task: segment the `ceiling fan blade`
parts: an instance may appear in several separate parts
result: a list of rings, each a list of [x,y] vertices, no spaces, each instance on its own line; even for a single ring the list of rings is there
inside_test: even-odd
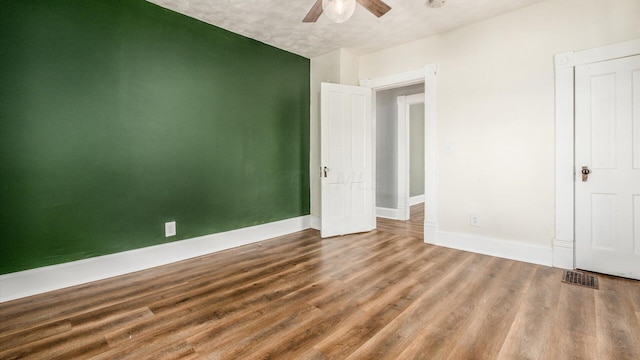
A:
[[[380,0],[356,0],[360,5],[364,7],[376,16],[380,17],[387,13],[391,8],[389,5]]]
[[[310,10],[309,11],[303,20],[303,22],[316,22],[322,13],[323,13],[322,0],[317,0]]]

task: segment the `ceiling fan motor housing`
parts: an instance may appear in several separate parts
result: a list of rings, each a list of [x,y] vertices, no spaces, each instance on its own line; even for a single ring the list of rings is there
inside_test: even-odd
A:
[[[432,8],[439,8],[445,5],[446,0],[428,0],[427,3],[428,6]]]

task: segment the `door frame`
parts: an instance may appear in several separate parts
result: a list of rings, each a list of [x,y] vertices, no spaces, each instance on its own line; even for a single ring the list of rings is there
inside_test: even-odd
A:
[[[436,209],[437,201],[436,184],[436,126],[437,122],[436,113],[436,94],[437,64],[428,64],[422,68],[406,72],[378,78],[360,80],[360,85],[372,88],[373,149],[375,158],[376,138],[376,92],[395,88],[424,83],[425,109],[425,203],[424,226],[424,242],[434,244],[437,226]],[[374,160],[374,175],[376,170]]]
[[[556,162],[555,227],[555,233],[553,241],[553,267],[575,268],[575,243],[574,180],[575,176],[574,153],[574,109],[575,99],[574,95],[575,66],[616,59],[640,54],[640,38],[628,41],[580,51],[572,51],[556,54],[554,58],[555,68],[555,76]]]
[[[397,99],[398,108],[397,127],[397,139],[398,147],[397,166],[398,180],[397,184],[398,210],[398,218],[401,220],[409,220],[410,216],[410,157],[410,109],[410,105],[420,104],[424,104],[425,100],[424,92],[419,94],[398,96]]]

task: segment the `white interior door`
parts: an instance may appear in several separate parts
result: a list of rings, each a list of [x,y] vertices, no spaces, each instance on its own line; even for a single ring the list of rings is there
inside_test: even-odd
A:
[[[640,56],[624,58],[576,67],[575,98],[576,105],[575,142],[575,164],[576,168],[575,201],[576,268],[631,278],[640,279]],[[582,172],[584,166],[591,173],[583,180]]]
[[[321,83],[321,230],[321,237],[327,237],[369,231],[375,229],[375,190],[373,178],[373,153],[372,142],[371,89],[362,87],[325,83]]]

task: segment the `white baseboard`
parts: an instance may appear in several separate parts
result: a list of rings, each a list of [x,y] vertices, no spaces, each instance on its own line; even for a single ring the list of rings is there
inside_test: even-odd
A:
[[[548,266],[552,266],[553,262],[553,256],[551,247],[545,247],[511,241],[483,237],[471,235],[437,231],[435,234],[435,240],[433,244],[446,247],[509,259]]]
[[[376,216],[379,217],[384,218],[393,219],[395,220],[400,218],[398,209],[387,208],[377,207],[376,210]]]
[[[312,215],[310,215],[310,228],[321,231],[321,220],[320,216]]]
[[[275,222],[219,233],[138,249],[81,260],[2,275],[0,275],[0,302],[4,302],[33,295],[138,271],[244,245],[304,230],[310,228],[311,222],[311,216],[303,216]]]
[[[425,202],[425,195],[416,195],[418,196],[410,197],[409,200],[409,205],[412,206]]]
[[[573,241],[570,240],[554,239],[553,244],[553,266],[555,267],[567,269],[574,269],[574,250]]]
[[[434,244],[435,244],[436,234],[437,225],[436,222],[425,220],[424,223],[424,229],[423,238],[425,243]]]

